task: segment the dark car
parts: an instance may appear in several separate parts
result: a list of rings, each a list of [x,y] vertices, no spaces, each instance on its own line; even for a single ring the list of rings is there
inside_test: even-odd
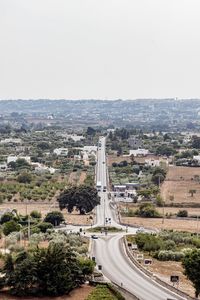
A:
[[[94,239],[98,239],[98,236],[94,235],[91,235],[91,238]]]

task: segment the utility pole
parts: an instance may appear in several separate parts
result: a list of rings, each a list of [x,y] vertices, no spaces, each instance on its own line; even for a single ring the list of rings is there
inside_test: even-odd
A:
[[[197,215],[197,239],[199,236],[199,215]]]
[[[28,216],[28,241],[30,241],[30,216]]]
[[[162,201],[162,214],[163,216],[162,220],[162,224],[164,224],[164,201]],[[159,192],[160,190],[160,175],[158,178],[159,182],[158,180]]]
[[[104,230],[105,228],[105,196],[104,198]]]

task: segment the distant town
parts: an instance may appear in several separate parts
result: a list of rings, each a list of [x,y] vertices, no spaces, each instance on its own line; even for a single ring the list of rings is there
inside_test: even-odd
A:
[[[90,126],[99,127],[97,126],[108,127],[113,126],[120,127],[140,128],[146,130],[166,131],[168,130],[173,131],[198,130],[200,127],[200,99],[194,99],[183,100],[179,99],[166,99],[154,100],[150,99],[144,100],[117,100],[113,101],[97,100],[4,100],[0,100],[0,124],[4,124],[8,123],[18,129],[22,124],[31,128],[39,128],[43,126],[57,126],[63,128],[74,129],[74,124],[78,130]]]

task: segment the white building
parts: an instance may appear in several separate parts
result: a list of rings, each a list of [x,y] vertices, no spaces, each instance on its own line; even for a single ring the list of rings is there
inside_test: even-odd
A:
[[[87,152],[88,154],[92,154],[97,152],[97,146],[84,146],[83,149],[83,151]]]
[[[17,138],[13,139],[15,138],[7,138],[2,140],[1,139],[0,144],[21,144],[22,142],[22,140]]]
[[[198,161],[199,163],[200,161],[200,155],[195,155],[194,154],[193,159]]]
[[[54,174],[56,170],[55,168],[49,167],[46,166],[41,164],[37,163],[37,166],[35,168],[35,172],[38,173],[47,173]]]
[[[155,167],[159,167],[160,165],[160,160],[156,159],[147,159],[146,158],[145,163],[146,166]]]
[[[62,156],[67,156],[68,154],[68,148],[57,148],[55,149],[54,149],[53,153],[59,156],[59,155]]]
[[[129,155],[129,156],[133,155],[134,157],[139,156],[147,156],[149,154],[149,150],[145,149],[141,149],[139,148],[135,150],[130,150]]]
[[[71,134],[69,135],[65,135],[66,139],[67,140],[71,139],[76,142],[80,141],[85,139],[85,137],[81,135]]]

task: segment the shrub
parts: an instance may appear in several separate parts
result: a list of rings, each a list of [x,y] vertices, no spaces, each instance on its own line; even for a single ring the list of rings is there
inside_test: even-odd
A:
[[[179,210],[177,214],[177,217],[188,217],[188,211],[186,210]]]
[[[41,231],[42,232],[44,233],[47,232],[48,229],[52,229],[53,227],[54,226],[50,223],[46,222],[43,222],[41,223],[37,226]]]
[[[17,181],[20,183],[31,183],[32,179],[32,178],[31,174],[27,173],[28,172],[24,172],[22,173],[18,176]]]
[[[184,257],[184,253],[182,252],[174,252],[170,250],[169,251],[167,250],[162,250],[160,251],[159,251],[158,255],[158,259],[162,261],[181,261]]]
[[[31,212],[30,215],[31,217],[36,219],[40,219],[42,215],[41,214],[41,213],[35,210]]]
[[[11,221],[6,222],[3,227],[3,232],[5,236],[6,234],[6,236],[10,234],[12,232],[16,231],[20,231],[20,225],[13,220],[9,220]]]
[[[169,240],[165,241],[163,245],[165,245],[162,247],[166,250],[175,250],[176,246],[175,242],[172,240]]]
[[[44,222],[46,222],[50,223],[55,226],[59,226],[61,222],[65,221],[64,220],[64,217],[62,213],[58,211],[51,211],[53,212],[49,212],[46,216],[44,220]]]
[[[160,217],[160,215],[153,205],[150,203],[143,203],[145,204],[141,204],[138,210],[136,210],[135,214],[141,217],[148,218],[155,218]]]

